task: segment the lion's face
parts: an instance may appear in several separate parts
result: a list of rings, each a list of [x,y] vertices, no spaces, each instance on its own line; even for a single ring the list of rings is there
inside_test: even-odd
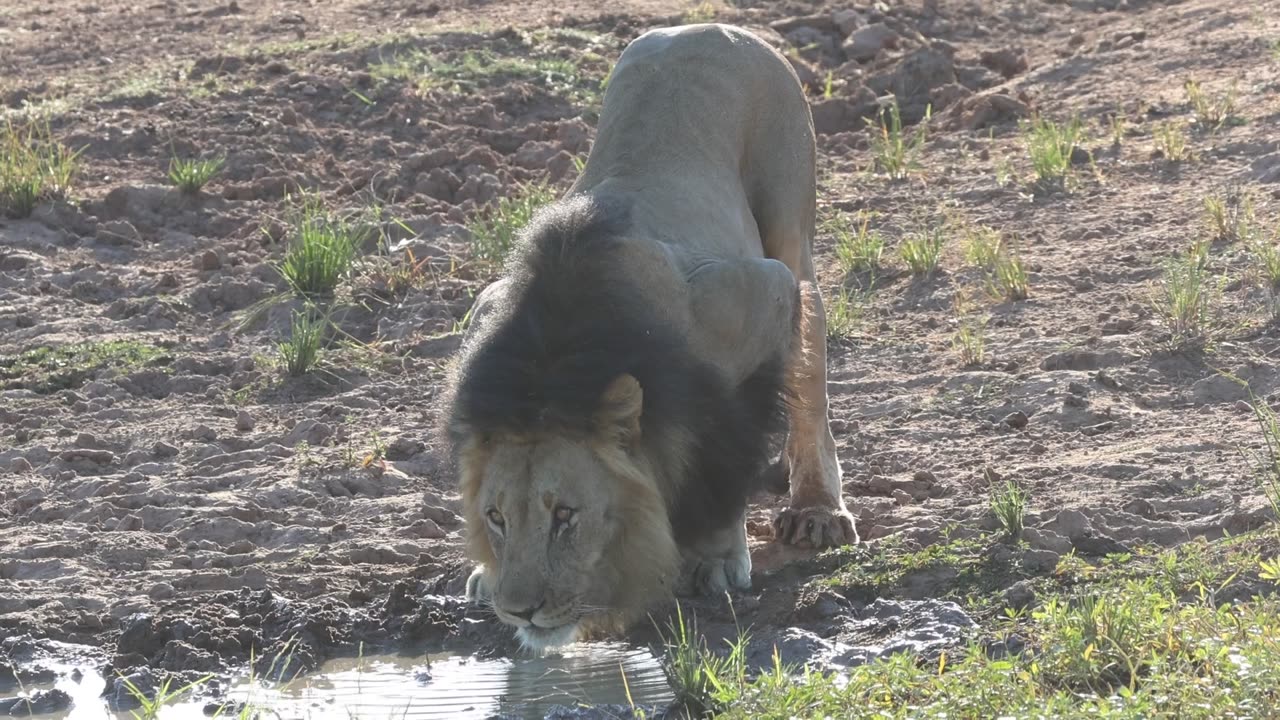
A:
[[[617,481],[595,451],[584,442],[554,437],[532,442],[496,442],[484,469],[476,502],[494,558],[489,584],[493,608],[501,620],[518,628],[522,638],[530,645],[556,645],[573,639],[582,617],[611,604],[611,589],[606,583],[610,574],[600,567],[606,549],[614,542],[618,529]]]
[[[632,376],[622,376],[606,389],[594,420],[595,432],[583,437],[543,432],[534,436],[472,436],[462,456],[462,487],[470,556],[481,564],[478,594],[487,597],[499,619],[515,627],[525,645],[539,650],[572,642],[584,631],[613,627],[631,621],[655,596],[665,594],[679,561],[662,491],[639,457],[642,391]]]

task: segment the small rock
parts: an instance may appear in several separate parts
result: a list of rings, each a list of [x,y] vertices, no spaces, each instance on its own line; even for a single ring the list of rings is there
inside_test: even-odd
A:
[[[1100,435],[1115,429],[1118,424],[1114,421],[1104,421],[1096,424],[1080,428],[1080,432],[1085,435],[1090,437]]]
[[[148,591],[148,596],[154,600],[162,600],[172,598],[175,594],[175,589],[170,583],[164,582],[159,582],[152,586]]]
[[[954,119],[951,124],[967,130],[975,130],[1028,117],[1031,111],[1026,103],[1005,93],[995,92],[987,92],[964,99],[954,105],[948,110]]]
[[[863,86],[854,97],[836,97],[814,101],[810,106],[816,134],[825,135],[861,130],[864,126],[863,120],[874,116],[878,107],[874,93]]]
[[[197,424],[191,431],[190,435],[193,440],[204,442],[212,442],[217,439],[217,435],[216,431],[204,424]]]
[[[1093,527],[1087,516],[1077,510],[1061,510],[1047,526],[1054,531],[1073,541],[1093,533]]]
[[[862,27],[866,24],[866,18],[859,12],[852,9],[841,9],[833,12],[831,17],[839,32],[843,36],[847,37],[856,30]]]
[[[102,443],[97,437],[90,433],[86,432],[80,432],[74,442],[75,446],[81,448],[102,449]]]
[[[442,525],[453,525],[458,523],[458,516],[453,512],[446,508],[437,506],[427,505],[422,510],[423,517],[436,523]]]
[[[834,32],[838,30],[838,25],[833,15],[819,14],[790,17],[770,23],[769,27],[781,34],[785,35],[800,29],[808,29],[822,33]]]
[[[565,150],[561,150],[549,160],[546,165],[548,177],[552,182],[568,176],[574,165],[574,155]]]
[[[439,539],[446,537],[446,533],[436,522],[430,519],[419,519],[409,526],[408,531],[415,536],[420,538]]]
[[[207,250],[197,256],[195,263],[196,269],[202,271],[212,271],[220,269],[222,265],[221,259],[215,251],[211,250]]]
[[[246,410],[242,409],[237,412],[235,422],[235,426],[238,431],[243,432],[249,432],[254,430],[256,424],[254,418]]]
[[[333,428],[314,419],[308,418],[297,423],[283,438],[282,444],[288,447],[293,447],[304,441],[313,446],[318,446],[334,434]]]
[[[1192,386],[1191,391],[1192,399],[1199,404],[1209,404],[1229,402],[1233,403],[1247,399],[1250,389],[1251,388],[1221,374],[1214,374],[1195,382]]]
[[[141,244],[139,233],[133,225],[125,220],[110,220],[99,225],[96,236],[98,242],[105,245],[122,246],[137,246]]]
[[[1023,528],[1022,537],[1033,549],[1043,549],[1065,554],[1070,551],[1072,547],[1071,541],[1062,535],[1047,529]]]
[[[144,525],[142,518],[134,513],[121,519],[116,527],[116,531],[127,532],[135,532],[143,529]]]
[[[841,49],[847,59],[864,62],[874,59],[881,50],[895,48],[900,40],[900,35],[883,23],[874,23],[851,33],[844,42]]]
[[[1023,552],[1022,557],[1022,563],[1029,570],[1033,572],[1051,572],[1056,568],[1061,558],[1060,554],[1049,550],[1030,549]]]
[[[1001,422],[1006,425],[1014,429],[1022,429],[1026,427],[1029,420],[1026,414],[1021,411],[1014,411],[1003,418]]]
[[[1135,498],[1124,505],[1123,509],[1129,513],[1143,517],[1150,518],[1154,518],[1157,512],[1151,502],[1143,498]]]
[[[1035,602],[1036,594],[1028,580],[1021,580],[1006,589],[1002,595],[1003,602],[1006,607],[1016,609],[1023,609],[1031,606]]]
[[[85,460],[94,463],[105,465],[113,463],[116,459],[115,453],[105,450],[99,450],[83,448],[77,448],[65,451],[60,454],[60,458],[68,462],[74,462],[78,460]]]
[[[409,459],[423,450],[424,446],[422,442],[407,436],[399,436],[388,445],[386,453],[387,459],[393,461]]]
[[[983,51],[980,56],[980,61],[982,65],[999,73],[1007,79],[1027,70],[1028,64],[1025,51],[1021,48],[1012,49],[1007,48],[994,51]]]

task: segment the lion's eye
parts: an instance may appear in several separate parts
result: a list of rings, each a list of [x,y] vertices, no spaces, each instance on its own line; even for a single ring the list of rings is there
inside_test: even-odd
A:
[[[564,506],[558,506],[555,511],[554,516],[557,522],[563,524],[568,523],[573,517],[575,513],[575,509]]]
[[[503,527],[505,522],[503,516],[497,509],[492,508],[488,510],[487,515],[489,521],[499,528]]]

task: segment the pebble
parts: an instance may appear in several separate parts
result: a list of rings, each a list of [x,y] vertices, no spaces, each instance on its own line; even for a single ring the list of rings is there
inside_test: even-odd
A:
[[[1006,425],[1014,429],[1022,429],[1026,427],[1029,421],[1028,416],[1021,411],[1014,411],[1003,418],[1001,422]]]
[[[175,595],[175,588],[169,582],[159,582],[152,586],[148,591],[148,596],[154,600],[161,600],[170,598]]]
[[[221,259],[215,251],[211,250],[207,250],[197,256],[195,263],[196,269],[200,271],[212,271],[220,269],[222,265]]]
[[[416,521],[408,527],[409,532],[419,538],[436,539],[440,539],[446,537],[446,533],[435,521],[428,519],[421,519]]]
[[[191,436],[194,440],[206,442],[211,442],[217,440],[217,433],[211,428],[203,424],[197,424],[191,431]]]

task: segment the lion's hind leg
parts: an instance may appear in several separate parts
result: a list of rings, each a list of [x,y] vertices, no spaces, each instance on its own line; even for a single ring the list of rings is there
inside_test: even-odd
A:
[[[842,477],[834,439],[829,425],[826,368],[826,317],[812,259],[812,238],[815,230],[813,184],[797,182],[773,185],[757,205],[757,217],[766,255],[782,262],[790,269],[799,285],[800,304],[796,337],[790,348],[787,386],[793,403],[783,458],[789,487],[790,503],[774,521],[775,537],[786,544],[820,549],[859,542],[852,515],[848,511],[842,496]],[[802,177],[812,177],[812,166],[795,170]]]

